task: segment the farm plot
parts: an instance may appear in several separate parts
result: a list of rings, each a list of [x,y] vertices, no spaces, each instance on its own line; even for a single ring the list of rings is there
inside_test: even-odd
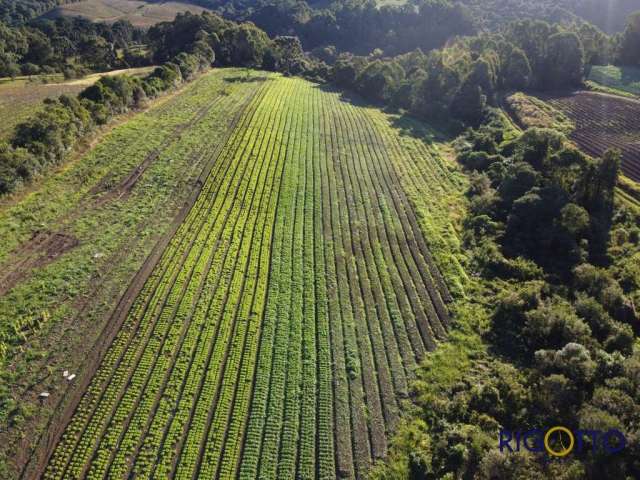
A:
[[[187,2],[175,1],[150,2],[142,0],[81,0],[73,2],[68,2],[43,15],[44,18],[53,19],[63,16],[70,17],[82,17],[95,22],[104,22],[111,23],[122,20],[128,21],[136,27],[147,28],[161,22],[172,21],[180,13],[189,12],[195,14],[200,14],[208,9]]]
[[[200,194],[148,278],[52,454],[43,478],[227,478],[260,479],[362,478],[373,461],[384,456],[417,362],[446,338],[450,320],[447,305],[452,296],[438,265],[458,263],[443,252],[458,241],[450,223],[446,198],[460,188],[448,166],[419,140],[402,136],[390,117],[304,80],[278,77],[265,83],[248,107],[216,160]]]
[[[568,96],[546,99],[546,101],[569,117],[575,124],[575,130],[570,134],[570,138],[574,141],[587,153],[597,157],[602,156],[607,149],[614,148],[619,149],[622,153],[622,170],[625,175],[636,181],[640,181],[640,101],[609,95],[581,91]]]
[[[27,461],[40,462],[38,443],[49,443],[56,435],[60,406],[76,400],[76,391],[94,371],[102,350],[102,338],[109,339],[117,328],[110,315],[132,279],[159,240],[174,228],[174,220],[199,184],[198,178],[225,144],[234,124],[267,78],[267,74],[254,77],[252,82],[235,82],[242,70],[220,69],[205,75],[182,88],[179,93],[151,101],[148,111],[133,115],[126,121],[100,134],[101,142],[86,153],[73,153],[68,162],[14,195],[0,200],[0,385],[0,469],[7,479],[17,478]],[[66,370],[77,374],[73,382],[67,381],[61,373]],[[51,394],[45,401],[38,399],[39,392]]]

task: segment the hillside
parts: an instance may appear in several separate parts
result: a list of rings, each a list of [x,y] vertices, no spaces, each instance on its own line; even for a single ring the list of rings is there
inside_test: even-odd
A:
[[[448,335],[450,288],[459,289],[461,271],[456,260],[457,237],[451,221],[459,181],[453,168],[430,146],[392,125],[418,127],[303,80],[254,73],[248,78],[233,70],[219,70],[198,80],[184,94],[117,128],[82,163],[48,182],[47,188],[66,193],[87,161],[102,166],[59,213],[22,221],[18,213],[45,200],[37,194],[4,208],[3,216],[18,229],[1,254],[12,292],[3,298],[3,311],[10,317],[16,298],[24,298],[21,308],[51,307],[38,336],[55,331],[68,341],[63,351],[46,356],[52,374],[35,382],[20,379],[34,411],[54,409],[58,400],[71,409],[70,399],[91,381],[51,459],[45,479],[98,473],[156,475],[216,472],[288,476],[299,470],[353,478],[362,475],[373,461],[384,456],[417,362]],[[98,234],[89,227],[96,222],[125,222],[142,233],[173,214],[156,192],[161,171],[168,187],[178,181],[174,173],[187,167],[195,175],[204,168],[202,191],[143,278],[138,276],[123,299],[108,324],[115,341],[96,368],[82,368],[89,344],[72,340],[96,338],[122,288],[145,256],[139,256],[169,225],[127,247],[136,257],[117,256],[130,236]],[[37,299],[29,295],[43,276],[63,287]],[[238,112],[225,135],[212,138],[209,130],[221,115],[230,120]],[[142,174],[126,159],[145,158],[144,150],[156,152],[145,160]],[[29,225],[45,222],[49,227],[29,241]],[[60,373],[66,369],[79,373],[78,383],[70,385]],[[100,277],[101,295],[91,298],[96,276]],[[42,389],[53,393],[45,403],[36,400]],[[152,135],[144,123],[164,122]],[[52,254],[53,245],[54,238],[69,239]],[[58,294],[66,296],[77,292],[56,308]],[[88,272],[69,281],[68,271]],[[186,130],[169,117],[189,122]],[[119,165],[117,172],[106,173],[107,165]],[[81,322],[68,323],[75,310]],[[97,345],[109,345],[104,335]],[[37,372],[37,360],[27,371]]]
[[[570,22],[576,19],[589,22],[597,26],[602,30],[611,34],[624,30],[627,16],[640,8],[636,0],[538,0],[534,1],[520,0],[460,0],[471,9],[473,17],[478,24],[486,29],[495,30],[500,28],[512,21],[527,19],[535,19],[553,22]]]
[[[158,23],[173,20],[178,13],[187,12],[198,14],[207,9],[191,3],[175,1],[153,3],[140,0],[82,0],[82,1],[65,4],[53,9],[46,14],[44,18],[56,18],[61,16],[74,17],[78,16],[96,22],[107,22],[111,23],[121,20],[125,20],[137,27],[147,28]]]

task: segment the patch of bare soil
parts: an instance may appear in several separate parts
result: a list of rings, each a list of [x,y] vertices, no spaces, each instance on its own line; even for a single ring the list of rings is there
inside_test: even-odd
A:
[[[78,240],[73,236],[60,232],[42,231],[38,231],[33,234],[31,238],[12,253],[9,264],[0,267],[0,295],[4,294],[27,276],[35,268],[42,268],[55,260],[59,257],[79,244]],[[11,258],[17,258],[21,258],[16,262],[11,262]]]

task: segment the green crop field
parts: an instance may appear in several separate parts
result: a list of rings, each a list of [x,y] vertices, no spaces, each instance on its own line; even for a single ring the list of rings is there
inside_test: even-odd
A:
[[[417,363],[448,334],[450,289],[461,289],[457,231],[453,227],[462,179],[435,144],[427,144],[412,135],[421,126],[411,120],[390,116],[305,80],[256,73],[235,80],[255,91],[224,146],[216,155],[202,190],[139,291],[48,462],[45,479],[80,478],[361,478],[374,461],[385,456]],[[210,133],[200,129],[204,149]]]

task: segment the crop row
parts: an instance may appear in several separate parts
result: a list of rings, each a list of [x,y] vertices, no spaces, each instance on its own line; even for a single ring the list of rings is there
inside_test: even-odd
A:
[[[441,180],[436,196],[445,196],[454,183],[445,165],[421,144],[414,144],[410,153],[404,150],[394,130],[370,110],[297,78],[276,78],[261,87],[217,158],[201,193],[141,291],[52,457],[46,478],[178,478],[307,479],[363,476],[373,461],[386,455],[388,439],[400,419],[400,400],[407,396],[417,363],[446,336],[450,320],[446,304],[451,297],[423,231],[424,220],[416,214],[410,195],[428,192],[430,182]],[[430,158],[427,167],[413,157]],[[439,237],[449,233],[434,229]],[[206,138],[201,150],[209,148]]]
[[[215,198],[212,193],[218,191],[219,180],[224,178],[225,162],[219,162],[210,177],[212,181],[208,183],[194,208],[178,231],[151,277],[138,297],[118,337],[109,351],[88,392],[83,399],[61,443],[57,448],[50,466],[51,478],[65,476],[65,466],[64,457],[74,456],[67,476],[80,476],[87,462],[87,458],[101,430],[100,425],[107,421],[112,413],[112,405],[116,404],[122,395],[122,388],[129,382],[131,370],[145,350],[147,343],[152,336],[151,331],[156,325],[160,305],[171,308],[176,298],[165,298],[169,288],[175,285],[179,267],[188,257],[197,258],[198,249],[194,247],[195,235],[203,233],[203,225],[198,219],[211,218],[208,212],[215,211],[208,200]],[[57,475],[53,474],[51,466],[58,469]],[[184,268],[181,272],[184,276],[189,270]],[[158,330],[155,330],[155,338],[158,339]],[[101,387],[106,384],[106,389],[103,393]],[[141,321],[141,317],[146,314],[145,321]],[[178,287],[173,292],[181,292]],[[204,246],[200,239],[200,248]]]

